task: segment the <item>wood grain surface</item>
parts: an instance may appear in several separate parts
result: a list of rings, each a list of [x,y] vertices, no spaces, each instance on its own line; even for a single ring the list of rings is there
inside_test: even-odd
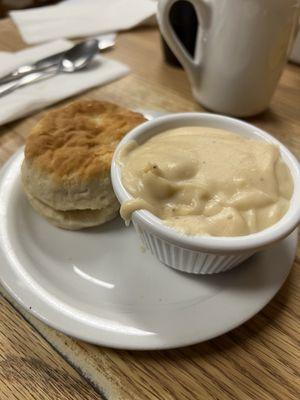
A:
[[[16,311],[3,297],[0,300],[0,313],[1,317],[0,332],[0,341],[1,345],[0,360],[0,400],[5,399],[34,400],[48,398],[46,393],[51,394],[51,398],[59,400],[66,399],[83,400],[81,399],[96,400],[100,400],[102,397],[96,393],[90,385],[56,352],[51,347]]]
[[[283,287],[275,297],[259,314],[243,325],[227,334],[208,342],[177,350],[144,352],[120,351],[94,346],[68,337],[50,328],[23,310],[3,291],[4,296],[20,311],[41,336],[32,330],[4,300],[1,310],[0,350],[2,358],[18,357],[18,369],[25,372],[30,366],[21,360],[25,353],[20,346],[22,342],[22,332],[26,332],[28,339],[34,343],[36,362],[49,365],[81,382],[76,373],[49,348],[43,337],[95,386],[108,399],[187,400],[226,399],[298,400],[300,396],[300,318],[300,246],[292,271]],[[131,66],[132,72],[128,77],[106,86],[88,91],[80,97],[110,100],[129,107],[174,111],[202,110],[201,106],[193,101],[184,71],[164,65],[162,60],[158,32],[154,29],[140,29],[119,35],[116,49],[109,53],[110,57],[121,60]],[[262,115],[248,119],[252,123],[265,129],[282,141],[299,159],[300,150],[300,68],[294,65],[287,65],[269,110]],[[29,131],[42,113],[38,113],[29,118],[10,124],[0,129],[0,164],[4,163],[24,141]],[[7,20],[0,22],[0,49],[9,51],[21,49],[24,45],[11,22]],[[14,382],[5,375],[5,367],[0,362],[0,399],[14,399],[14,389],[26,386],[25,382]],[[38,399],[56,399],[55,394],[49,386]],[[35,398],[35,389],[28,385],[25,399]],[[43,387],[43,373],[37,373],[34,377],[39,388]],[[64,398],[77,399],[71,392],[64,392]],[[95,394],[87,393],[77,398],[94,398]],[[58,379],[57,384],[64,391],[64,379]],[[84,388],[78,382],[78,393]],[[15,333],[11,333],[12,325]],[[1,391],[3,386],[7,392]]]

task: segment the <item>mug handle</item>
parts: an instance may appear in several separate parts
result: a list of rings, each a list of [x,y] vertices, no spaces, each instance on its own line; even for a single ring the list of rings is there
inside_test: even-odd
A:
[[[193,59],[190,54],[189,54],[178,38],[171,24],[169,15],[172,7],[178,0],[159,0],[157,17],[160,30],[165,40],[186,71],[190,80],[192,85],[198,85],[201,78],[201,67],[206,39],[205,38],[209,22],[208,5],[202,0],[187,0],[194,6],[198,20],[198,27],[195,48],[195,54]]]

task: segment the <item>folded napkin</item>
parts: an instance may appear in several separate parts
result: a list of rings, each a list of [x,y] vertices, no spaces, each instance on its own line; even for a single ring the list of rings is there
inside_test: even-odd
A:
[[[129,68],[125,65],[119,62],[97,55],[94,61],[89,69],[84,70],[72,73],[63,73],[42,81],[28,85],[0,98],[0,125],[30,114],[34,111],[38,110],[89,88],[107,83],[124,76],[129,72]],[[22,64],[36,61],[41,58],[66,50],[74,45],[72,42],[65,40],[58,40],[49,43],[14,53],[0,52],[0,77]]]
[[[89,36],[96,35],[102,33],[112,32],[129,29],[138,25],[144,22],[155,15],[156,11],[156,2],[152,0],[86,0],[82,1],[74,0],[69,0],[56,5],[48,6],[20,11],[14,11],[9,14],[17,26],[21,34],[24,41],[29,44],[33,44],[60,38],[65,38]]]

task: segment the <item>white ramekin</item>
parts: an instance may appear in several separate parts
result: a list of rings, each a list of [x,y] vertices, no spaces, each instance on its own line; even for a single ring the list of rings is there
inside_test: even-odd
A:
[[[143,243],[162,263],[181,271],[199,274],[209,274],[230,270],[259,250],[285,237],[294,230],[300,221],[300,168],[296,159],[287,148],[272,136],[252,125],[236,119],[219,115],[204,113],[181,113],[168,115],[146,122],[129,132],[120,142],[113,157],[111,172],[112,184],[116,195],[121,204],[133,197],[125,190],[121,180],[121,171],[116,162],[116,157],[119,149],[130,140],[135,140],[139,143],[142,143],[154,135],[169,129],[185,126],[204,126],[224,129],[241,135],[266,141],[279,146],[282,158],[289,168],[293,178],[294,186],[294,192],[290,202],[290,206],[286,214],[274,225],[260,232],[246,236],[232,237],[191,236],[183,234],[165,225],[162,220],[145,210],[135,211],[132,216],[133,224]]]

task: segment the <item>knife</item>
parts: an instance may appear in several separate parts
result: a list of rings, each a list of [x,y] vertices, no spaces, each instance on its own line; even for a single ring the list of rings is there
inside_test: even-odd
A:
[[[37,72],[42,71],[51,67],[59,64],[62,58],[67,50],[66,50],[47,57],[30,64],[22,65],[12,72],[0,78],[0,85],[8,83],[17,79],[19,79],[33,72]],[[98,37],[99,44],[98,46],[100,52],[114,46],[115,42],[116,34],[109,34]]]

